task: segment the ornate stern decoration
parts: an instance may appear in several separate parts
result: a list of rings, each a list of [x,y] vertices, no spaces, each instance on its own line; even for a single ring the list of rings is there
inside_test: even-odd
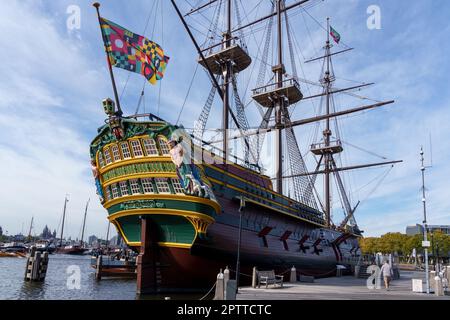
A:
[[[137,246],[140,239],[130,226],[139,224],[139,215],[151,215],[163,225],[159,226],[165,231],[164,243],[181,242],[182,236],[173,231],[181,228],[184,223],[194,232],[192,240],[183,242],[182,245],[191,245],[196,237],[204,238],[209,225],[215,222],[214,217],[221,212],[221,208],[215,197],[211,184],[205,174],[201,165],[194,162],[192,154],[193,146],[190,136],[183,128],[179,128],[161,120],[137,120],[131,117],[123,117],[111,99],[105,99],[102,103],[107,118],[105,125],[98,129],[98,135],[92,143],[90,149],[92,170],[98,195],[102,204],[108,211],[110,221],[115,224],[129,245]]]

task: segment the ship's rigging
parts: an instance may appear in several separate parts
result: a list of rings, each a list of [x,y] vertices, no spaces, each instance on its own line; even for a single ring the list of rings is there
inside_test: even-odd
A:
[[[248,11],[241,0],[198,1],[195,5],[185,1],[189,8],[183,15],[176,1],[171,1],[200,56],[198,61],[210,78],[211,88],[199,117],[192,130],[193,138],[204,147],[219,150],[226,160],[238,159],[236,141],[241,141],[242,165],[262,173],[261,152],[267,133],[275,133],[274,154],[276,158],[274,167],[276,191],[310,207],[323,212],[327,226],[332,226],[333,189],[332,182],[333,177],[345,217],[338,227],[343,228],[348,224],[357,229],[354,213],[359,204],[352,206],[351,193],[347,192],[345,180],[340,174],[344,171],[397,163],[399,161],[388,161],[367,165],[343,166],[338,155],[343,151],[343,142],[341,138],[337,119],[342,116],[373,109],[393,103],[374,100],[354,93],[374,83],[360,83],[344,88],[334,86],[335,76],[331,57],[354,50],[346,46],[341,50],[333,52],[330,40],[330,26],[326,27],[327,37],[324,55],[304,61],[308,63],[322,61],[322,76],[319,82],[308,81],[300,65],[304,77],[299,77],[298,71],[299,47],[291,22],[292,16],[305,13],[309,16],[308,10],[322,1],[311,0],[295,1],[289,4],[284,0],[270,1],[270,12],[264,15],[260,12],[262,0]],[[309,152],[317,157],[315,170],[309,173],[294,128],[316,122],[316,134],[321,122],[326,126],[322,132],[323,139],[312,145]],[[207,123],[217,96],[222,100],[222,112],[221,139],[206,139]],[[344,109],[336,108],[333,97],[341,93],[363,100],[372,100],[373,104]],[[313,117],[297,120],[292,119],[295,109],[302,100],[311,102],[317,114]],[[259,125],[253,125],[246,116],[249,105],[254,105],[261,118]],[[244,92],[239,84],[243,82],[240,73],[252,66]],[[246,43],[251,38],[257,43],[257,55],[250,53]],[[317,178],[320,174],[324,176],[324,188],[322,198],[317,188]],[[249,86],[253,78],[257,78],[251,99],[246,98]],[[322,93],[312,94],[310,85],[322,88]],[[205,37],[200,45],[192,30]],[[234,156],[230,155],[231,141],[235,141]],[[259,32],[264,32],[259,42],[254,35]],[[143,89],[136,113],[138,112],[143,99]],[[316,97],[320,99],[319,108],[314,103]],[[254,76],[255,67],[259,64],[258,74]],[[306,97],[302,91],[305,87],[309,93]],[[196,68],[189,93],[197,73]],[[249,22],[252,14],[258,17]],[[284,62],[289,62],[289,73]],[[212,19],[206,15],[206,11],[212,14]],[[228,129],[234,129],[231,135]],[[310,30],[306,28],[311,39]],[[202,27],[207,31],[201,32]]]

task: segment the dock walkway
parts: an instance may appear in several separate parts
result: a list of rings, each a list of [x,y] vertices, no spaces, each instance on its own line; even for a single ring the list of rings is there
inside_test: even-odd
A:
[[[424,273],[411,271],[401,271],[401,279],[392,281],[390,291],[384,290],[384,282],[382,285],[382,289],[376,290],[367,289],[366,279],[357,278],[350,276],[316,279],[314,283],[285,283],[283,288],[256,289],[251,287],[245,287],[239,288],[239,293],[236,300],[425,300],[450,300],[449,292],[445,297],[438,297],[433,294],[428,295],[426,294],[412,292],[412,279],[424,278]]]

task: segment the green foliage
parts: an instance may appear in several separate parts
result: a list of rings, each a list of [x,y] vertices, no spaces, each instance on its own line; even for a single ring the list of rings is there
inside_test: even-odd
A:
[[[388,233],[379,237],[360,238],[360,247],[363,254],[373,254],[379,252],[386,254],[396,252],[401,256],[406,256],[412,253],[414,247],[418,253],[423,251],[422,245],[423,235],[419,235],[409,236],[405,234],[397,233]],[[433,235],[429,234],[427,239],[431,240],[431,250],[437,250],[439,247],[439,254],[442,256],[447,256],[450,251],[450,235],[443,234],[442,232],[434,232]]]

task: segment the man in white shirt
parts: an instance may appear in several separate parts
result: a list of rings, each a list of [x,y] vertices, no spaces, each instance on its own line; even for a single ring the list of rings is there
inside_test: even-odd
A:
[[[393,274],[392,269],[388,261],[387,262],[386,260],[381,269],[381,273],[384,278],[385,288],[389,291],[390,284],[392,277]]]

